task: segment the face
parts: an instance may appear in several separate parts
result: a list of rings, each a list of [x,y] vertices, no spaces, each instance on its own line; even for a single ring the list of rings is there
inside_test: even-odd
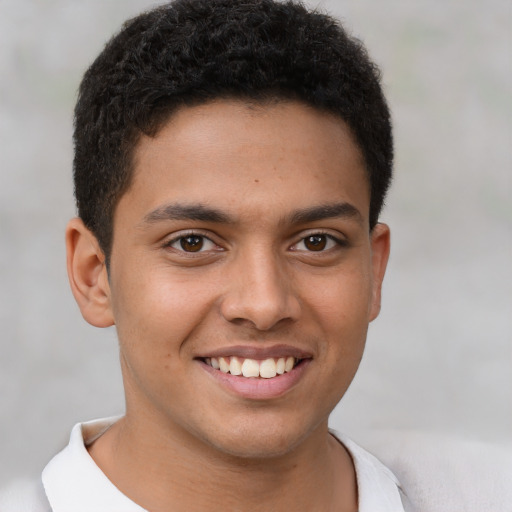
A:
[[[133,184],[121,199],[115,212],[108,299],[118,332],[129,419],[151,418],[151,423],[222,452],[247,457],[263,457],[286,453],[326,425],[328,415],[346,391],[356,371],[363,352],[368,323],[377,315],[388,244],[387,228],[380,225],[370,233],[368,224],[369,188],[360,152],[343,121],[295,102],[255,107],[234,101],[221,101],[178,111],[154,138],[143,137],[135,151]]]

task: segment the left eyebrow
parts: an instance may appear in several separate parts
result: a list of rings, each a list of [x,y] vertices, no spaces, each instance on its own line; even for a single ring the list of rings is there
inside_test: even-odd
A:
[[[350,218],[355,220],[362,225],[363,221],[363,217],[360,211],[356,207],[349,203],[345,202],[340,203],[326,204],[295,210],[290,217],[291,223],[295,224],[308,223],[333,218]]]

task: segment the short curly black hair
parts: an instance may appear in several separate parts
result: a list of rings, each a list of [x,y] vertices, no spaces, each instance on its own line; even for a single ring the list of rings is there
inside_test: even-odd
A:
[[[350,128],[363,154],[369,178],[371,198],[369,217],[371,229],[377,222],[392,175],[393,145],[389,110],[380,85],[380,74],[360,41],[349,36],[337,20],[292,1],[256,0],[176,0],[127,21],[119,33],[112,38],[84,75],[75,109],[74,140],[75,146],[74,169],[75,194],[79,216],[96,237],[108,260],[112,243],[114,210],[120,198],[130,185],[133,173],[132,153],[142,133],[153,137],[177,108],[225,98],[265,102],[275,100],[297,100],[340,117]]]

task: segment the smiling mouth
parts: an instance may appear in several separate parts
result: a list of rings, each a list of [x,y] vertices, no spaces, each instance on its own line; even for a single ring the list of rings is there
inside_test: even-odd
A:
[[[202,358],[203,362],[216,370],[224,373],[247,378],[256,378],[271,379],[292,371],[298,365],[304,360],[292,356],[273,358],[269,358],[261,360],[232,356],[228,357],[222,357]]]

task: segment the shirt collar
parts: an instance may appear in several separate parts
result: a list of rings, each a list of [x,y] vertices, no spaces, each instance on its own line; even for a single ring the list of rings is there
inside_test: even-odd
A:
[[[381,462],[376,457],[369,453],[347,437],[336,432],[331,431],[336,438],[345,446],[351,456],[354,463],[357,478],[358,496],[358,512],[373,512],[377,510],[380,512],[404,512],[404,508],[402,497],[404,494],[400,484],[395,475]]]
[[[71,433],[70,441],[67,447],[53,458],[43,471],[42,478],[44,487],[53,512],[92,512],[141,512],[145,510],[136,504],[119,491],[94,462],[84,445],[89,444],[111,426],[119,418],[109,418],[75,425]]]
[[[86,446],[102,435],[119,417],[115,417],[74,425],[68,446],[53,458],[43,471],[42,481],[53,512],[91,512],[146,512],[143,508],[136,504],[118,490],[95,463],[88,453]],[[331,432],[346,447],[354,462],[358,486],[359,512],[405,512],[402,503],[400,485],[394,474],[375,457],[342,434]]]

